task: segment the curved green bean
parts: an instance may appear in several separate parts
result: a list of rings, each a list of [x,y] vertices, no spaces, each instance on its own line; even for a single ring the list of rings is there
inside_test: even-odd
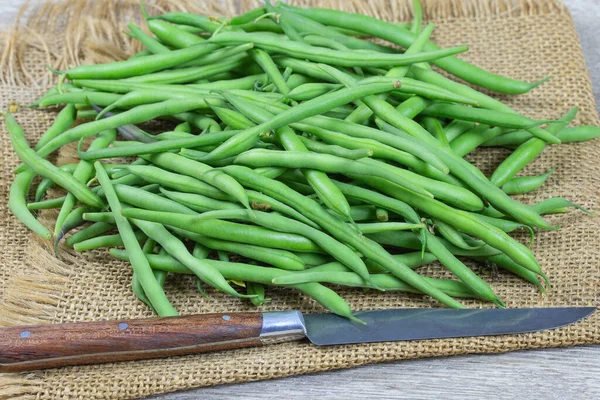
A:
[[[62,187],[71,193],[79,200],[85,204],[99,208],[103,208],[104,202],[95,194],[71,175],[61,170],[48,161],[39,156],[34,150],[30,148],[25,137],[22,129],[11,114],[5,113],[4,118],[13,148],[22,161],[38,175],[49,178]]]
[[[518,194],[527,193],[535,190],[542,186],[550,176],[557,169],[554,167],[546,173],[538,176],[525,176],[513,178],[507,182],[502,186],[502,190],[508,194]]]
[[[133,270],[153,307],[160,316],[173,316],[178,314],[168,300],[162,288],[158,283],[147,260],[146,256],[142,250],[136,238],[132,228],[126,218],[121,215],[122,208],[117,196],[113,189],[112,185],[109,178],[100,162],[96,161],[94,165],[98,179],[104,190],[118,229],[121,238],[129,255]]]

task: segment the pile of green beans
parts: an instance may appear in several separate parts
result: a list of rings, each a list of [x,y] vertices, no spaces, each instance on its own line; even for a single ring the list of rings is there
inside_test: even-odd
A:
[[[542,215],[566,212],[570,206],[588,212],[560,196],[530,206],[509,196],[532,192],[551,180],[556,167],[538,176],[516,176],[549,145],[592,140],[600,136],[600,128],[593,126],[569,126],[578,108],[540,120],[524,116],[492,97],[446,76],[453,75],[487,91],[516,95],[530,91],[546,80],[530,83],[493,74],[456,57],[466,46],[441,49],[429,40],[435,25],[422,23],[419,0],[414,0],[415,18],[411,24],[393,24],[362,15],[269,3],[238,17],[222,20],[181,12],[150,16],[142,9],[150,34],[131,22],[126,33],[145,47],[127,60],[97,65],[82,65],[60,72],[60,81],[30,107],[63,106],[54,123],[31,148],[15,116],[5,112],[4,119],[15,152],[22,161],[10,190],[9,208],[32,232],[54,243],[57,254],[66,247],[79,251],[108,248],[111,255],[132,265],[132,292],[160,316],[177,315],[163,287],[167,275],[194,274],[198,291],[207,296],[204,285],[262,306],[268,285],[295,288],[332,312],[357,321],[347,303],[333,290],[339,286],[426,294],[448,307],[465,307],[457,298],[470,298],[505,307],[488,282],[476,274],[466,262],[493,264],[545,293],[549,281],[530,248],[507,234],[519,229],[553,229]],[[481,148],[499,146],[513,151],[489,177],[463,157]],[[72,143],[78,143],[79,163],[57,166],[50,161],[52,153]],[[440,262],[457,279],[435,279],[414,271],[432,262]],[[36,213],[51,208],[60,210],[53,231],[36,219]],[[369,36],[389,42],[381,45],[364,39]],[[434,71],[431,64],[447,71],[445,76]]]

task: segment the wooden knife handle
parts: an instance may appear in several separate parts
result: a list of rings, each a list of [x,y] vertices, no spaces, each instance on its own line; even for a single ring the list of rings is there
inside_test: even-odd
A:
[[[260,338],[263,319],[262,313],[233,313],[229,314],[208,314],[176,317],[44,325],[0,328],[0,372],[12,372],[84,364],[146,359],[256,346],[260,346],[262,342]]]

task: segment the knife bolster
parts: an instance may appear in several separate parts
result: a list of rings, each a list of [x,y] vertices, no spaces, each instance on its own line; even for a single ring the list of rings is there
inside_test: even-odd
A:
[[[306,329],[304,319],[301,312],[297,311],[281,311],[279,312],[266,312],[262,314],[263,318],[261,330],[259,338],[263,345],[299,340],[306,336]]]

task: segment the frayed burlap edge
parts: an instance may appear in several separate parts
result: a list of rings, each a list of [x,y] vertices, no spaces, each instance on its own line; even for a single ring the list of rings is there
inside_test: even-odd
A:
[[[33,72],[27,68],[27,54],[31,52],[43,52],[48,64],[57,69],[62,69],[82,63],[96,63],[125,58],[129,55],[140,50],[139,46],[122,33],[124,21],[140,20],[139,4],[136,0],[108,1],[69,0],[38,3],[22,9],[12,29],[0,34],[0,82],[7,85],[48,87],[54,80],[51,74],[41,69]],[[61,262],[56,259],[48,243],[33,238],[26,265],[28,274],[12,276],[4,296],[0,317],[0,325],[34,324],[52,321],[57,306],[62,298],[62,291],[69,279],[71,268],[75,260],[71,254],[65,253]],[[424,11],[426,18],[431,20],[468,18],[477,19],[567,13],[567,9],[559,0],[430,0],[424,2]],[[412,16],[412,6],[410,0],[371,2],[360,0],[299,0],[290,2],[298,5],[340,8],[354,12],[372,15],[386,20],[399,21],[409,20]],[[146,4],[150,14],[172,11],[187,11],[216,16],[228,16],[244,12],[260,4],[257,0],[243,1],[233,0],[197,2],[192,0],[178,1],[161,0]],[[21,399],[36,398],[40,391],[41,381],[36,375],[4,374],[0,377],[0,399],[12,398]]]

